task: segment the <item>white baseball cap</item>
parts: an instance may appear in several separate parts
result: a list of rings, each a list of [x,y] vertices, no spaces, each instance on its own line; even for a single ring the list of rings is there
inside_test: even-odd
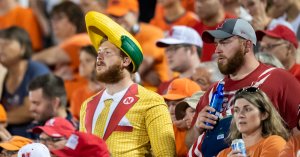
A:
[[[49,150],[44,144],[38,143],[30,143],[32,144],[28,144],[22,147],[18,152],[18,157],[23,157],[28,155],[26,154],[30,154],[30,157],[51,157]]]
[[[161,39],[156,42],[156,45],[159,47],[168,47],[169,45],[182,44],[187,44],[194,45],[200,47],[204,46],[203,45],[203,42],[200,36],[197,31],[196,32],[193,28],[185,26],[181,26],[177,25],[179,26],[173,26],[169,32],[168,30],[168,33],[166,37]]]

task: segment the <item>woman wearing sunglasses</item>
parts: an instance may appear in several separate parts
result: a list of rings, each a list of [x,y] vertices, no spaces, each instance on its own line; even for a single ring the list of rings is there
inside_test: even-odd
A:
[[[276,157],[283,148],[286,143],[286,141],[289,137],[289,134],[285,127],[286,127],[281,117],[274,107],[272,103],[269,99],[264,92],[254,87],[250,87],[248,88],[242,89],[237,92],[233,100],[233,106],[234,110],[233,115],[233,119],[231,124],[230,131],[228,139],[230,142],[236,139],[241,139],[245,142],[246,152],[247,156],[252,157]],[[244,157],[240,151],[232,150],[231,148],[227,148],[219,153],[217,157]]]

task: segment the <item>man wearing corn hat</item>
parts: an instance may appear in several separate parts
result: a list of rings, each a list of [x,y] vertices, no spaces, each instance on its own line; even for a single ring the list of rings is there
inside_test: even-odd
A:
[[[88,33],[93,45],[98,53],[96,67],[97,79],[105,84],[106,88],[85,101],[81,107],[80,116],[80,131],[94,134],[102,138],[107,144],[112,156],[144,156],[151,153],[155,156],[175,156],[175,142],[171,119],[166,105],[163,98],[154,92],[150,91],[139,85],[134,83],[131,78],[132,74],[137,71],[143,59],[142,51],[139,44],[125,29],[103,14],[95,12],[89,12],[86,16],[86,22]]]

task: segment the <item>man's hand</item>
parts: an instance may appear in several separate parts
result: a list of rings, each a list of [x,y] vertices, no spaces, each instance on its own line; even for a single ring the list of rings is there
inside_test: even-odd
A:
[[[206,129],[210,130],[214,128],[213,126],[209,126],[204,123],[209,123],[213,125],[215,125],[217,123],[218,117],[214,115],[209,113],[209,111],[214,112],[215,112],[215,109],[209,106],[205,106],[199,113],[196,121],[195,126],[201,133]]]
[[[0,138],[1,142],[7,141],[12,137],[10,133],[9,133],[5,127],[1,126],[0,127]]]

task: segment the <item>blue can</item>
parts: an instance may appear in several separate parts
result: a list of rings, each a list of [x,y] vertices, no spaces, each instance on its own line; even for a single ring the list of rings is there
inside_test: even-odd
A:
[[[241,139],[235,139],[234,141],[233,139],[231,146],[232,150],[238,150],[242,152],[240,153],[246,157],[247,156],[246,151],[246,149],[244,141]]]

